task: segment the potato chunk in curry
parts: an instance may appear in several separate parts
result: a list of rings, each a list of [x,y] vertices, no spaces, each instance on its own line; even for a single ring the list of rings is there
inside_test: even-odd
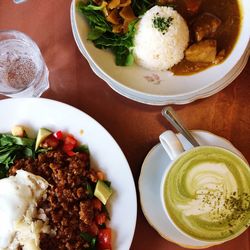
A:
[[[198,62],[211,63],[215,61],[217,50],[216,48],[217,44],[216,40],[204,40],[191,45],[185,52],[185,56],[186,60],[193,62]]]

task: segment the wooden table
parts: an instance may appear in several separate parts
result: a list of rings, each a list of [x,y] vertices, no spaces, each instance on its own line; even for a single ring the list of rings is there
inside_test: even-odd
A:
[[[36,41],[42,52],[50,72],[50,89],[41,97],[57,100],[71,105],[87,113],[99,122],[110,132],[122,149],[130,165],[138,192],[138,180],[142,163],[149,150],[158,142],[158,137],[164,130],[172,128],[161,115],[162,107],[140,104],[125,98],[115,92],[102,80],[93,73],[87,62],[80,53],[74,41],[70,24],[70,0],[32,0],[20,5],[16,5],[10,0],[1,0],[0,5],[0,29],[15,29],[26,33]],[[217,94],[205,99],[199,100],[189,104],[177,106],[173,105],[179,115],[189,129],[200,129],[209,131],[230,140],[244,155],[250,163],[250,61],[238,78],[229,86]],[[178,250],[185,249],[165,240],[150,226],[142,213],[138,198],[138,213],[136,229],[131,249],[138,250]],[[211,247],[210,250],[250,250],[250,228],[247,231],[237,238],[229,242],[216,247]],[[2,95],[1,99],[6,98]]]

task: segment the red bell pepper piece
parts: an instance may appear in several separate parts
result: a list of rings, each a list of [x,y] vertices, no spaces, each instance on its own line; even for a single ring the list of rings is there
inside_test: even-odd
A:
[[[53,134],[55,138],[59,139],[57,140],[62,140],[63,138],[63,134],[61,130],[58,131]]]
[[[100,213],[95,216],[95,220],[98,225],[101,225],[106,223],[107,217],[106,213],[102,212],[104,213]]]

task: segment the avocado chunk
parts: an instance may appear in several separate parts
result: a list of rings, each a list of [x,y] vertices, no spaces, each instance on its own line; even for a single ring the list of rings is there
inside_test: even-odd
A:
[[[47,137],[51,134],[53,133],[49,130],[45,128],[40,128],[37,135],[35,147],[35,150],[37,150],[39,146],[46,137]]]
[[[112,189],[108,186],[106,185],[104,181],[98,180],[95,188],[94,195],[96,197],[105,205],[107,202],[107,201],[111,195],[112,193]]]

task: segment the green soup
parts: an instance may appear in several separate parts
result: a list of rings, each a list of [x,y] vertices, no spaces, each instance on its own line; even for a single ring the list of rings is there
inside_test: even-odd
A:
[[[248,164],[236,157],[230,152],[220,148],[212,147],[199,147],[193,149],[178,159],[170,169],[165,179],[163,192],[165,205],[169,215],[178,228],[190,236],[205,241],[223,241],[235,237],[248,227],[250,222],[250,170]]]

